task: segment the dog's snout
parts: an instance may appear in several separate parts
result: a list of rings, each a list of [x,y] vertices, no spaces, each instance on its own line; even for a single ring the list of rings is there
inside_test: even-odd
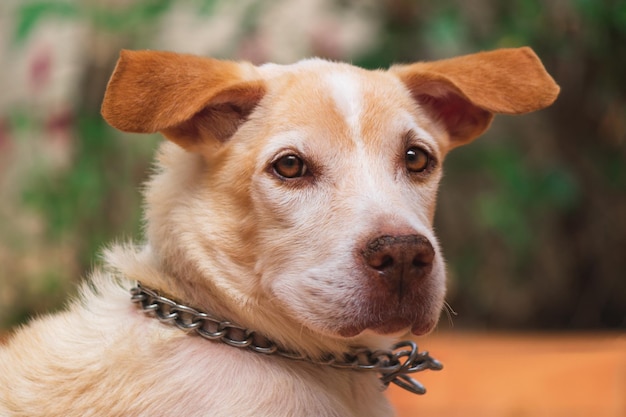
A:
[[[376,271],[395,287],[405,281],[420,279],[426,276],[432,269],[432,265],[435,255],[435,251],[431,243],[426,237],[419,235],[411,235],[391,236],[385,235],[374,238],[368,242],[362,254],[368,267]]]

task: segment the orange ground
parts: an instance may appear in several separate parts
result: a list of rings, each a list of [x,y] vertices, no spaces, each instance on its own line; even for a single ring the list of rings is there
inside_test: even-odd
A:
[[[483,334],[452,332],[432,335],[418,341],[421,350],[427,350],[444,364],[444,370],[437,372],[428,371],[416,374],[416,378],[425,385],[428,391],[425,396],[416,396],[392,385],[387,392],[397,411],[397,417],[421,416],[432,417],[626,417],[626,333],[618,334],[519,335]]]

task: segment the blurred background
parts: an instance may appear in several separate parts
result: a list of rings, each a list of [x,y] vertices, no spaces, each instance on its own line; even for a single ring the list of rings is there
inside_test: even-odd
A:
[[[479,335],[486,331],[529,331],[545,335],[539,341],[573,330],[624,335],[626,322],[626,2],[620,0],[380,0],[71,0],[3,0],[0,6],[0,331],[24,322],[31,316],[59,309],[75,291],[76,285],[98,262],[99,249],[113,240],[141,239],[140,186],[149,174],[152,156],[160,137],[122,134],[105,125],[98,112],[108,78],[121,48],[170,50],[224,58],[286,63],[314,55],[373,68],[387,67],[391,63],[435,59],[501,47],[532,46],[563,90],[557,102],[550,108],[527,116],[497,116],[491,130],[478,141],[448,156],[435,223],[450,269],[448,302],[456,314],[442,317],[440,329]],[[606,365],[607,374],[584,381],[614,381],[597,396],[616,414],[590,414],[571,399],[587,397],[572,389],[581,361],[600,363],[595,356],[572,356],[565,373],[536,386],[537,374],[527,374],[528,387],[553,387],[569,379],[566,415],[625,415],[626,344],[622,344]],[[454,365],[493,359],[495,339],[447,339],[446,331],[431,343]],[[537,365],[537,357],[522,356],[538,346],[522,339],[502,362],[502,376],[529,369],[522,360]],[[483,393],[489,402],[500,377],[484,371],[495,364],[476,369],[490,384]],[[478,400],[478,415],[532,415],[515,408],[509,414],[484,412]],[[609,346],[606,338],[585,346]],[[458,358],[462,345],[474,353]],[[458,380],[453,365],[447,375]],[[435,415],[447,415],[434,405]],[[456,391],[467,392],[463,382]]]
[[[436,224],[449,265],[449,303],[458,314],[451,319],[455,327],[475,329],[626,329],[626,2],[615,0],[538,1],[534,0],[427,0],[209,0],[187,1],[157,0],[2,0],[0,16],[0,328],[21,323],[31,315],[59,308],[98,260],[98,250],[114,239],[141,239],[140,184],[146,179],[159,136],[123,135],[105,125],[98,111],[106,84],[120,49],[164,49],[224,58],[287,63],[312,55],[351,62],[369,68],[387,67],[390,63],[435,59],[501,47],[532,46],[563,90],[555,106],[528,116],[498,116],[491,130],[475,143],[452,153],[446,163]],[[444,316],[442,328],[451,324]]]

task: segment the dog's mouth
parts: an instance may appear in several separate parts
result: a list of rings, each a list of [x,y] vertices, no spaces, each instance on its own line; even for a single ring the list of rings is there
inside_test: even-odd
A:
[[[434,314],[432,317],[416,319],[415,320],[406,317],[394,316],[386,318],[378,318],[374,320],[369,320],[365,317],[357,322],[351,323],[338,329],[338,335],[348,338],[357,336],[366,330],[370,330],[375,333],[384,335],[393,334],[406,333],[410,332],[417,336],[425,335],[431,331],[436,325],[438,321],[438,317]]]
[[[354,325],[350,325],[343,327],[339,330],[339,334],[343,337],[349,338],[357,336],[366,330],[371,330],[376,333],[381,334],[392,334],[406,331],[410,327],[410,323],[404,319],[385,323],[379,325],[367,326],[362,324]]]
[[[441,293],[441,301],[437,296],[438,292],[428,286],[423,286],[400,297],[394,294],[377,292],[371,293],[369,297],[364,298],[362,303],[358,308],[359,314],[349,315],[343,323],[338,323],[337,333],[343,337],[354,337],[366,330],[370,330],[378,334],[387,335],[412,332],[410,333],[419,336],[429,333],[437,324],[443,303],[443,293]]]

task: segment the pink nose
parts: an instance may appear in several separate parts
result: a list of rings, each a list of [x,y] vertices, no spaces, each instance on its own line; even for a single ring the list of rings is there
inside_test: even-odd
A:
[[[426,237],[419,235],[404,235],[396,236],[383,235],[374,238],[367,243],[362,253],[364,259],[369,268],[376,271],[381,278],[385,280],[392,290],[401,291],[404,285],[410,282],[423,279],[431,272],[435,253],[433,246]]]

